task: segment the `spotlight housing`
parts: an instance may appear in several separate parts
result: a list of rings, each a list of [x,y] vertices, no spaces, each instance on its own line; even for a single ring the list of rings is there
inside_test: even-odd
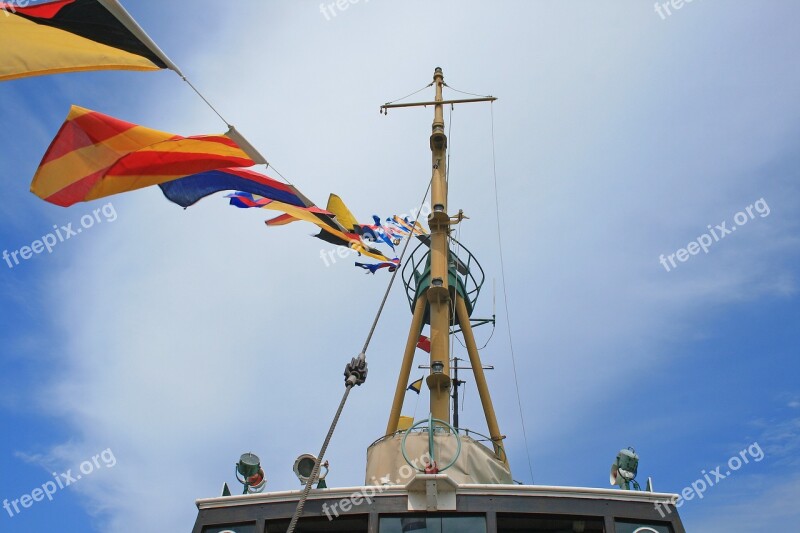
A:
[[[264,472],[260,465],[260,460],[257,455],[250,453],[246,453],[241,456],[239,461],[236,465],[236,478],[244,487],[243,494],[254,493],[262,492],[266,484],[266,477]]]
[[[632,482],[638,491],[639,486],[635,479],[638,468],[639,457],[633,448],[629,447],[620,451],[617,455],[615,462],[612,464],[609,479],[611,485],[616,485],[625,490],[630,490],[630,485]]]
[[[316,456],[309,454],[301,454],[296,460],[293,467],[294,472],[302,485],[306,484],[311,476],[317,460]],[[329,471],[329,464],[327,460],[324,463],[320,465],[320,470],[314,480],[318,484],[316,488],[326,488],[325,479]]]

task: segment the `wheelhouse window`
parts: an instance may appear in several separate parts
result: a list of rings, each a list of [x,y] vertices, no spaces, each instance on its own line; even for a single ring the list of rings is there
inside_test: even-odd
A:
[[[578,517],[548,516],[525,514],[497,514],[497,533],[600,533],[604,532],[604,520],[600,517]],[[618,528],[617,533],[621,533]]]
[[[256,527],[254,523],[243,523],[241,524],[235,524],[220,526],[208,526],[202,529],[203,533],[256,533]]]
[[[647,523],[627,521],[616,521],[616,529],[617,533],[673,533],[672,527],[668,524]]]
[[[487,533],[486,519],[484,515],[453,515],[407,514],[400,516],[381,516],[379,523],[379,533]]]
[[[333,532],[336,533],[366,533],[368,530],[368,515],[357,515],[347,516],[343,515],[332,519],[326,517],[314,518],[301,518],[298,522],[294,532],[299,533]],[[266,529],[267,533],[285,533],[288,529],[290,522],[289,518],[282,520],[270,520],[266,522]]]

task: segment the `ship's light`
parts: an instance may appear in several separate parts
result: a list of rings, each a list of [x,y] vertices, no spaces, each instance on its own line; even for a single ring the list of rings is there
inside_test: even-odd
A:
[[[244,485],[244,490],[243,494],[252,493],[257,493],[262,491],[266,484],[266,479],[264,471],[261,467],[259,457],[251,453],[246,453],[241,456],[239,461],[236,465],[237,480]]]
[[[306,484],[311,476],[317,460],[316,456],[309,454],[302,454],[295,461],[293,469],[301,484]],[[329,470],[329,464],[327,460],[324,463],[320,465],[320,469],[314,481],[318,483],[318,488],[326,488],[325,479]]]
[[[259,457],[251,453],[246,453],[241,455],[240,460],[237,464],[237,472],[244,478],[248,478],[257,474],[260,468],[260,461]]]
[[[628,489],[632,481],[637,486],[639,485],[635,481],[638,469],[639,456],[635,452],[633,448],[628,448],[620,451],[617,456],[615,463],[612,464],[609,481],[611,485],[617,485],[623,488]]]

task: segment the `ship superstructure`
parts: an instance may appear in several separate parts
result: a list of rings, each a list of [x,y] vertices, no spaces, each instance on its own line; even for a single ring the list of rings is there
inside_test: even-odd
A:
[[[382,111],[399,107],[430,106],[435,110],[430,143],[432,156],[430,188],[432,211],[428,218],[429,235],[421,236],[413,251],[398,269],[405,285],[412,317],[385,433],[368,447],[364,486],[329,489],[325,481],[323,455],[350,389],[366,381],[366,348],[347,365],[345,395],[319,457],[305,456],[295,464],[295,471],[306,486],[305,490],[249,494],[249,485],[263,482],[263,472],[247,453],[237,466],[247,494],[197,500],[199,512],[193,533],[340,532],[401,533],[409,532],[468,533],[521,532],[576,533],[685,533],[674,505],[676,495],[652,492],[649,482],[645,491],[527,485],[515,484],[483,367],[472,327],[495,320],[472,317],[485,279],[482,267],[465,246],[454,239],[452,228],[464,220],[464,213],[450,214],[448,205],[447,144],[443,109],[448,105],[496,100],[493,96],[444,100],[444,76],[441,68],[434,69],[434,100],[415,103],[386,104]],[[449,417],[453,388],[458,385],[457,366],[452,366],[450,343],[453,333],[463,335],[469,366],[476,385],[486,421],[486,435],[459,425]],[[417,347],[425,326],[429,326],[430,354],[429,374],[424,381],[430,392],[430,412],[419,420],[409,421],[400,415]],[[628,489],[635,477],[638,458],[633,451],[622,451],[612,470],[612,483]]]

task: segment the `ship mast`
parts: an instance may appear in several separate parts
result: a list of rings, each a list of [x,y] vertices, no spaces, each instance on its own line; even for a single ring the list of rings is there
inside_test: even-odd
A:
[[[413,306],[413,316],[386,431],[387,436],[397,432],[400,414],[419,336],[427,317],[430,324],[430,373],[426,380],[430,393],[430,412],[433,418],[450,423],[450,391],[452,386],[449,351],[451,326],[457,324],[462,331],[496,457],[507,465],[507,459],[502,443],[504,437],[500,432],[488,387],[470,322],[470,314],[463,291],[459,285],[455,264],[451,257],[449,241],[451,226],[463,220],[463,213],[453,218],[448,214],[447,145],[443,109],[448,104],[490,101],[497,100],[493,97],[469,99],[444,100],[442,94],[445,85],[442,69],[437,67],[434,73],[435,101],[412,104],[387,104],[381,109],[434,105],[434,115],[430,145],[432,156],[432,212],[429,217],[430,237],[429,280],[422,280],[424,290],[420,291]]]
[[[432,154],[432,212],[429,218],[431,238],[431,284],[427,291],[427,298],[430,309],[431,350],[430,355],[431,372],[426,381],[430,391],[430,412],[434,418],[448,422],[450,418],[450,390],[451,384],[449,362],[449,333],[451,324],[449,282],[448,277],[449,249],[448,239],[450,219],[447,213],[447,181],[446,164],[447,138],[444,131],[443,104],[436,103],[430,143]],[[436,94],[435,101],[441,103],[444,78],[441,68],[437,68],[434,75],[434,81]]]

